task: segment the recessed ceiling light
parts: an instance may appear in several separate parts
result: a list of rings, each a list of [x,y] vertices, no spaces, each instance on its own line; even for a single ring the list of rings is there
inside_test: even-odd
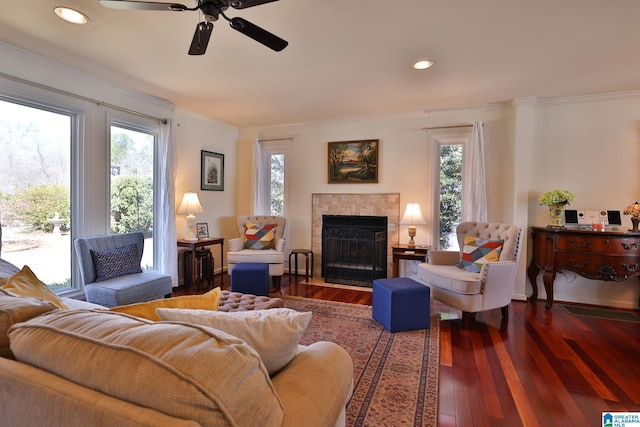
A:
[[[422,70],[427,69],[433,66],[435,63],[434,61],[426,59],[422,59],[413,64],[413,68],[417,70]]]
[[[75,24],[85,24],[89,22],[89,18],[84,14],[76,10],[67,7],[59,6],[54,9],[54,13],[59,17],[67,22]]]

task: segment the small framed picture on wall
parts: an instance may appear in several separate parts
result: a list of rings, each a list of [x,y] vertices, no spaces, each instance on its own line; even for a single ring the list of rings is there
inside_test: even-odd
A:
[[[203,190],[224,191],[224,155],[222,154],[201,150],[201,189]]]

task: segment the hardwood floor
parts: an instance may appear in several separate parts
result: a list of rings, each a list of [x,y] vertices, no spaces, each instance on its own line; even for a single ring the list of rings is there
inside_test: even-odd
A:
[[[544,303],[513,302],[509,309],[509,319],[502,319],[499,309],[479,314],[468,329],[461,329],[460,312],[434,300],[431,311],[441,314],[439,423],[441,427],[457,426],[461,427],[568,426],[602,426],[602,412],[609,411],[625,412],[640,411],[640,323],[606,320],[569,315],[557,302],[551,310],[545,310]],[[300,284],[295,277],[290,284],[286,274],[282,281],[280,294],[360,304],[371,304],[371,292]],[[228,288],[230,281],[227,275],[224,288]],[[180,291],[175,294],[189,293],[189,289]]]

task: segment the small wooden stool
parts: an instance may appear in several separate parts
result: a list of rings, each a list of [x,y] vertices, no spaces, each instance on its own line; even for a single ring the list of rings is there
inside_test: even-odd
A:
[[[314,255],[311,249],[294,249],[290,251],[289,260],[289,277],[292,273],[292,256],[295,256],[295,273],[297,276],[298,270],[298,255],[305,255],[305,281],[308,282],[310,277],[313,278],[313,273]]]
[[[196,249],[196,283],[194,285],[196,291],[199,290],[199,284],[204,282],[205,278],[208,282],[209,286],[212,286],[214,275],[214,260],[210,248]],[[192,271],[192,260],[193,252],[189,250],[184,252],[184,261],[183,268],[185,285],[191,285]]]

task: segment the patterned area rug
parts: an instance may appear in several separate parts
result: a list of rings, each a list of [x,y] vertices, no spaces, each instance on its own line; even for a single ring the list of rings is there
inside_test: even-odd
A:
[[[313,316],[301,343],[308,344],[321,340],[335,342],[347,350],[353,359],[355,389],[347,410],[347,426],[438,426],[439,346],[439,319],[436,315],[431,317],[431,329],[394,333],[390,333],[371,318],[371,306],[366,306],[285,296],[285,306],[299,311],[313,311]]]

